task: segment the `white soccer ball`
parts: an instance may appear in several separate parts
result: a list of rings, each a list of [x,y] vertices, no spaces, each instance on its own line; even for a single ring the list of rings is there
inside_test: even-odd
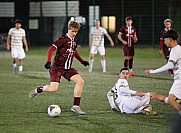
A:
[[[57,105],[50,105],[48,108],[48,115],[51,117],[56,117],[60,116],[61,112],[61,110],[59,106]]]

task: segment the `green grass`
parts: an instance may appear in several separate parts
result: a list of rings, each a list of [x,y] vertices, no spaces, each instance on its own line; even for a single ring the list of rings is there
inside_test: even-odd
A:
[[[89,73],[87,68],[82,65],[75,59],[73,65],[79,72],[85,80],[85,85],[82,96],[81,105],[82,110],[86,112],[86,116],[75,116],[70,110],[72,104],[74,83],[69,82],[62,78],[58,91],[54,93],[43,93],[32,99],[28,99],[28,93],[38,85],[44,85],[49,83],[49,76],[48,72],[43,66],[46,61],[47,48],[32,48],[27,54],[27,56],[24,60],[24,75],[13,75],[11,72],[11,57],[9,52],[0,52],[0,109],[0,133],[47,133],[51,132],[72,133],[107,133],[111,132],[120,133],[164,133],[169,131],[171,121],[176,111],[169,105],[155,101],[150,101],[156,111],[160,114],[155,116],[150,116],[139,114],[129,115],[117,113],[111,111],[107,100],[106,94],[118,79],[119,68],[123,66],[123,53],[121,48],[107,48],[106,51],[107,67],[108,73],[102,73],[99,56],[95,56],[95,62],[93,72]],[[156,91],[162,94],[167,95],[172,84],[173,80],[166,72],[153,75],[145,75],[144,71],[147,69],[154,69],[164,64],[165,60],[163,56],[158,55],[158,50],[149,48],[136,48],[136,55],[134,59],[134,70],[138,76],[130,77],[129,82],[130,88],[141,91]],[[50,104],[56,104],[60,106],[62,110],[61,116],[57,118],[50,118],[47,114],[47,109]],[[88,60],[89,50],[88,48],[79,48],[78,50],[84,59]]]

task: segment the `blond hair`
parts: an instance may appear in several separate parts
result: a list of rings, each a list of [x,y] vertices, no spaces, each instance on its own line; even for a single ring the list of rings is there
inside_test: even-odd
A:
[[[71,27],[72,29],[72,27],[78,29],[79,31],[80,27],[80,24],[78,22],[74,21],[69,21],[68,25],[68,29],[69,31]]]
[[[165,19],[164,21],[164,25],[166,22],[170,22],[172,25],[172,20],[170,19]]]

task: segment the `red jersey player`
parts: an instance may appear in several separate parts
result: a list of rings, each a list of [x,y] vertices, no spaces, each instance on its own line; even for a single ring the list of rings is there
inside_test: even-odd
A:
[[[128,68],[130,72],[130,76],[134,76],[136,75],[132,70],[133,65],[134,49],[134,42],[135,44],[138,40],[137,37],[136,30],[132,25],[132,17],[129,16],[125,18],[126,24],[126,26],[121,27],[119,31],[118,38],[123,44],[124,57],[125,57],[124,63],[124,67]]]
[[[60,36],[58,40],[56,40],[48,50],[48,56],[47,63],[46,63],[44,68],[49,69],[50,77],[50,85],[41,86],[35,87],[37,88],[29,93],[29,98],[31,98],[35,97],[38,93],[45,92],[53,92],[57,91],[59,83],[60,83],[61,76],[62,76],[69,81],[71,81],[75,82],[74,95],[74,101],[71,110],[73,112],[80,115],[84,115],[86,113],[81,110],[79,106],[80,104],[80,100],[84,84],[84,81],[80,75],[75,69],[71,67],[74,57],[74,56],[85,66],[89,65],[89,63],[88,62],[83,60],[79,55],[79,54],[76,49],[77,47],[76,39],[75,37],[78,32],[80,28],[80,24],[74,21],[70,21],[68,25],[68,33],[61,36]],[[54,50],[56,50],[56,54],[52,63],[51,64],[51,60],[52,54]]]
[[[165,59],[168,61],[170,53],[170,51],[171,49],[167,47],[164,41],[164,35],[167,31],[173,29],[171,28],[172,20],[170,19],[165,19],[164,22],[165,28],[160,31],[160,41],[159,45],[160,43],[159,48],[159,54],[160,54],[164,53]],[[168,73],[172,75],[173,75],[173,71],[171,68],[169,71],[168,69]]]

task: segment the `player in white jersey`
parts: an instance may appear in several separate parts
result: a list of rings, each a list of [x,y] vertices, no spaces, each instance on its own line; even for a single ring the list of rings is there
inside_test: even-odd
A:
[[[158,73],[171,69],[173,69],[174,77],[174,82],[169,92],[168,99],[168,104],[172,105],[179,113],[181,116],[181,105],[177,102],[176,101],[177,99],[181,99],[181,46],[177,44],[178,33],[177,32],[173,30],[170,30],[166,32],[164,36],[165,43],[169,49],[170,47],[171,49],[170,56],[168,60],[167,64],[155,70],[146,70],[145,72],[148,74],[153,74]]]
[[[107,97],[112,110],[117,112],[118,108],[122,113],[131,114],[136,113],[140,113],[144,111],[146,111],[149,113],[155,113],[152,109],[150,104],[150,99],[154,99],[163,102],[165,101],[165,96],[159,94],[155,92],[150,92],[146,93],[133,90],[130,89],[127,81],[129,76],[129,69],[127,68],[121,68],[119,76],[120,78],[112,89],[107,93]]]
[[[25,30],[21,28],[21,20],[16,20],[15,23],[15,27],[10,29],[8,33],[7,42],[7,50],[10,50],[11,47],[11,52],[13,64],[13,71],[11,72],[16,73],[16,65],[17,67],[16,63],[17,61],[15,60],[19,59],[19,74],[22,74],[23,68],[23,63],[22,59],[25,58],[25,53],[23,47],[23,43],[25,46],[26,53],[28,50],[28,46],[26,38]]]
[[[90,52],[89,63],[90,64],[89,67],[89,72],[93,72],[92,71],[94,60],[94,55],[98,53],[96,52],[99,52],[101,60],[101,64],[102,66],[103,72],[106,72],[106,66],[105,53],[104,38],[104,34],[110,42],[110,44],[113,48],[114,44],[114,43],[112,39],[105,29],[102,27],[100,27],[100,22],[99,20],[95,20],[95,27],[92,27],[91,29],[89,41]]]

